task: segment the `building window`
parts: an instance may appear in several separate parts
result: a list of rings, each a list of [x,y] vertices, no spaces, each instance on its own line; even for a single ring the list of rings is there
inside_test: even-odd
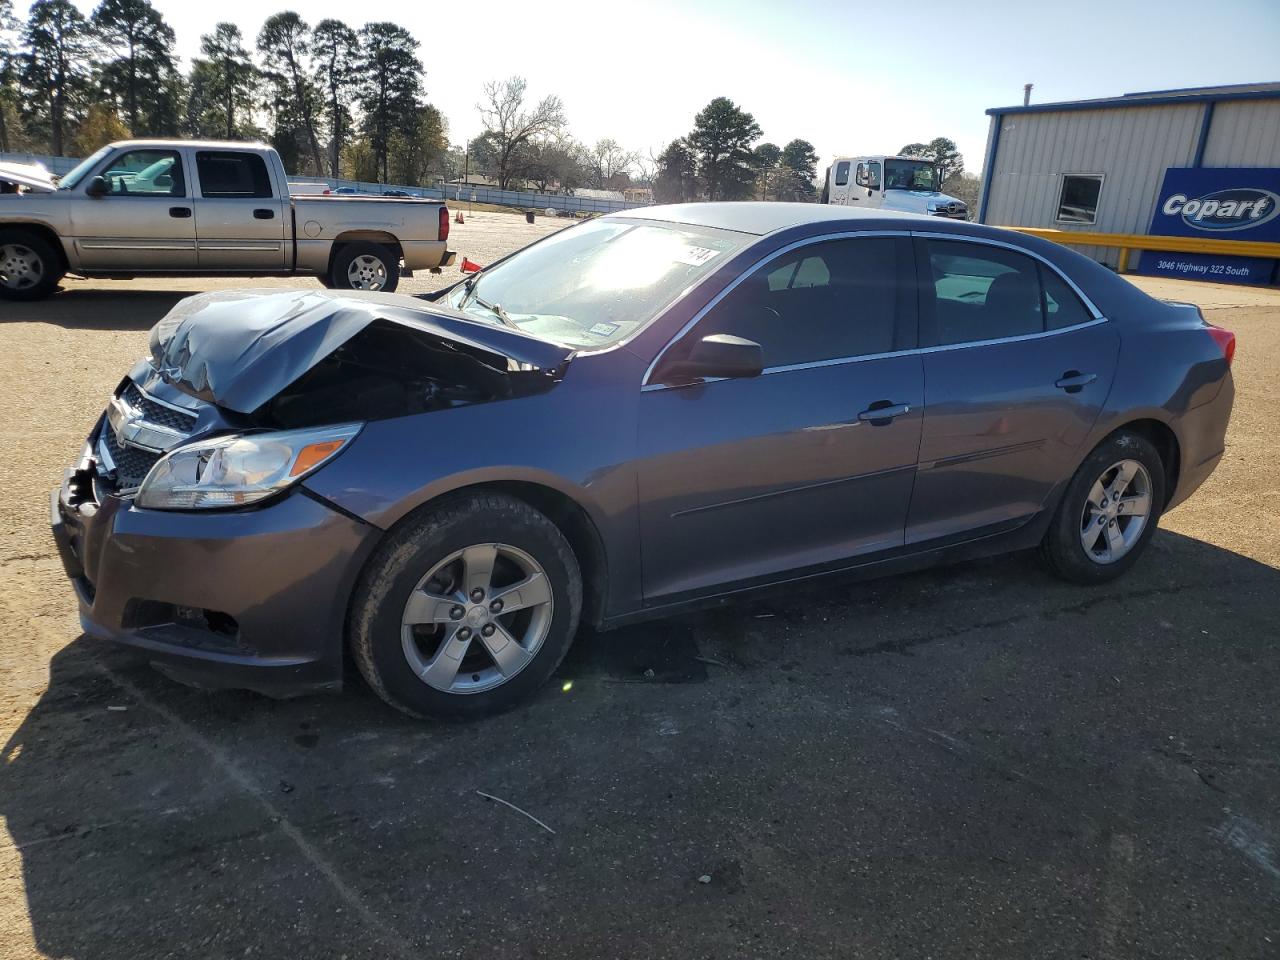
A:
[[[1103,175],[1064,175],[1056,221],[1067,223],[1092,224],[1096,222],[1097,207],[1103,183]]]

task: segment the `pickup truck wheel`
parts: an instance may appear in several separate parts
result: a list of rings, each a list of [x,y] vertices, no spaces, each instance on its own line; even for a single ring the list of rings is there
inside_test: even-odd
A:
[[[37,234],[20,231],[0,231],[0,299],[31,301],[46,298],[55,291],[65,272],[57,253],[48,242]]]
[[[356,242],[343,245],[335,254],[329,276],[330,288],[392,292],[398,287],[399,273],[399,257],[393,248],[373,242]]]
[[[368,564],[354,593],[348,627],[350,649],[363,677],[382,699],[410,715],[449,718],[473,718],[500,712],[526,700],[551,676],[574,640],[582,604],[582,582],[578,562],[564,535],[550,519],[523,501],[496,492],[455,496],[427,510],[388,536]]]

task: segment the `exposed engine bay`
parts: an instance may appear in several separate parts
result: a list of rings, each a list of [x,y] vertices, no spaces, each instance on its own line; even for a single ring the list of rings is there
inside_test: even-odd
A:
[[[374,321],[252,414],[255,425],[289,429],[350,420],[373,420],[430,412],[529,393],[552,385],[551,375],[537,370],[509,371],[506,359],[394,323]]]

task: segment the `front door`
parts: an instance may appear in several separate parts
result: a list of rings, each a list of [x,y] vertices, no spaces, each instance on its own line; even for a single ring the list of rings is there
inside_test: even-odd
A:
[[[194,212],[181,153],[166,149],[138,149],[116,152],[94,174],[108,179],[108,193],[91,197],[83,191],[93,178],[85,177],[76,189],[77,196],[71,206],[71,231],[79,262],[85,270],[141,272],[191,270],[197,265]]]
[[[1051,266],[1004,247],[967,241],[918,239],[922,346],[936,348],[924,353],[925,407],[919,466],[907,529],[907,543],[964,536],[1021,523],[1041,510],[1058,482],[1070,475],[1109,392],[1120,344],[1113,324],[1099,320]]]
[[[641,392],[639,428],[639,486],[644,593],[647,603],[658,603],[902,545],[922,420],[923,379],[920,355],[892,356],[915,345],[913,267],[907,238],[879,237],[822,240],[783,254],[755,270],[727,294],[668,352],[675,355],[704,336],[721,332],[753,340],[763,347],[765,371],[760,377],[675,385],[651,383]]]
[[[279,272],[291,267],[291,226],[288,221],[289,203],[286,187],[283,193],[274,190],[266,163],[261,154],[247,151],[207,150],[194,153],[199,188],[196,203],[196,227],[199,269],[210,270]]]

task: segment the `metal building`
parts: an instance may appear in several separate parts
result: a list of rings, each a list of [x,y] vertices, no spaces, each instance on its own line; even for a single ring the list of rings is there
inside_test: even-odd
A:
[[[1135,93],[1113,98],[991,108],[978,220],[995,225],[1039,227],[1104,233],[1195,236],[1210,235],[1229,240],[1271,240],[1280,226],[1280,82]],[[1187,204],[1187,189],[1202,189],[1203,198],[1221,197],[1202,224],[1196,217],[1173,217],[1185,210],[1203,211],[1202,200]],[[1079,246],[1080,251],[1115,267],[1117,250]],[[1228,223],[1221,210],[1246,210]],[[1275,263],[1265,266],[1270,278],[1275,276]],[[1181,186],[1175,187],[1165,188],[1167,177]],[[1143,255],[1142,268],[1148,267],[1149,253]]]

